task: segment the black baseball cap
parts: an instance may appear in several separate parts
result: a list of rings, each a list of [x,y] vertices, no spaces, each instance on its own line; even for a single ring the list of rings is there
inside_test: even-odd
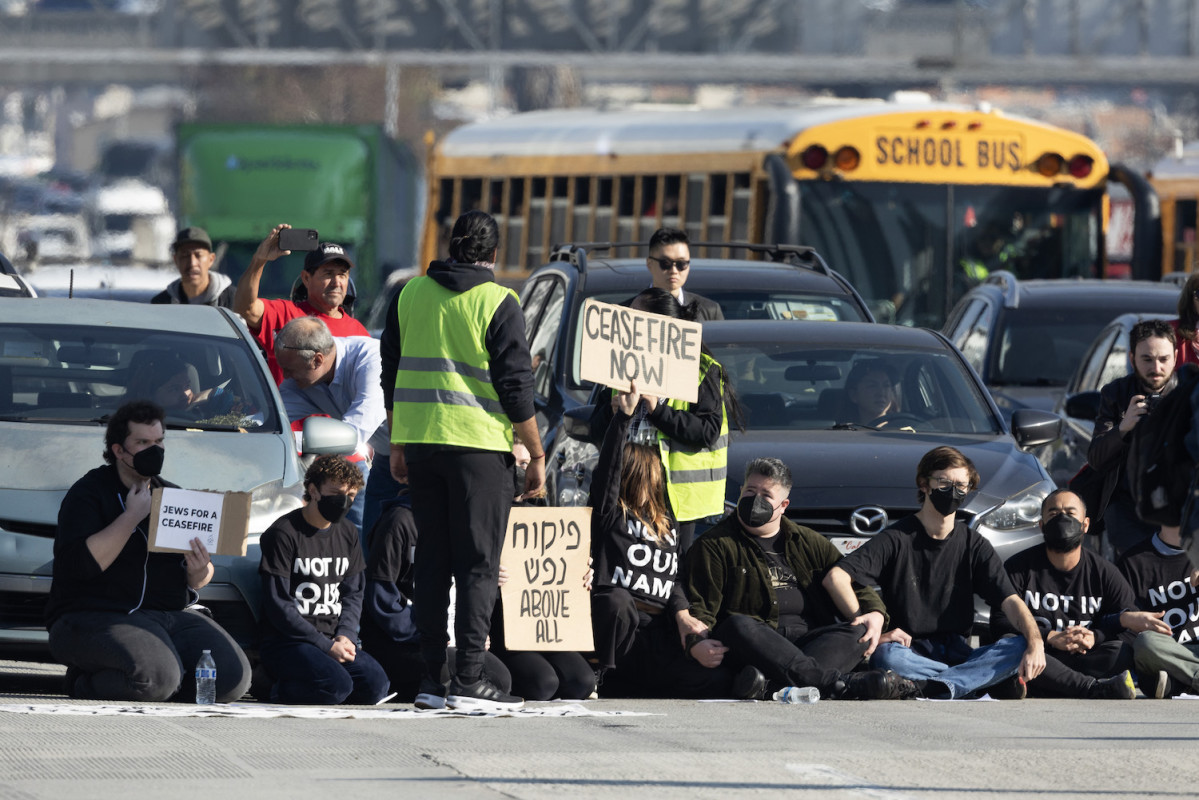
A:
[[[324,242],[319,244],[317,248],[306,255],[304,263],[304,270],[311,273],[327,262],[342,261],[352,268],[354,264],[344,247],[338,244],[329,242]]]
[[[213,248],[211,239],[207,231],[202,228],[193,226],[187,227],[179,231],[171,246],[172,252],[181,245],[187,243],[193,243],[202,245],[211,252]]]

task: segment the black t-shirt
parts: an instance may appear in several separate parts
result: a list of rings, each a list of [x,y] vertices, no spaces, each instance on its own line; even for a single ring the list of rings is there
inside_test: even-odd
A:
[[[1029,608],[1043,634],[1077,625],[1090,628],[1095,632],[1097,643],[1116,636],[1122,631],[1119,621],[1119,613],[1136,607],[1133,591],[1114,564],[1086,548],[1081,549],[1079,562],[1071,571],[1060,571],[1050,562],[1044,546],[1038,545],[1014,555],[1005,564],[1005,568],[1017,593]],[[997,633],[1015,632],[1010,623],[1000,610],[992,609],[991,622],[992,630]]]
[[[806,629],[807,625],[802,616],[805,606],[805,599],[803,590],[799,588],[797,575],[786,558],[784,537],[777,533],[770,537],[753,537],[753,541],[760,547],[766,560],[768,571],[778,604],[778,627],[787,629],[791,634]]]
[[[363,572],[365,567],[357,530],[354,525],[344,519],[324,530],[316,529],[305,520],[300,508],[277,520],[261,537],[261,551],[260,574],[282,579],[298,616],[324,636],[333,637],[339,629],[347,627],[343,614],[342,584]],[[264,632],[269,636],[273,632],[293,639],[298,631],[286,630],[292,625],[281,625],[268,614],[264,614]],[[353,632],[356,632],[362,597],[359,592],[353,611]]]
[[[1199,589],[1191,584],[1193,567],[1187,553],[1164,544],[1156,534],[1148,540],[1128,549],[1118,564],[1119,569],[1128,580],[1140,609],[1153,612],[1164,611],[1164,621],[1171,626],[1174,638],[1180,643],[1191,643],[1199,641]]]
[[[631,417],[617,413],[609,427],[592,477],[590,499],[592,508],[592,550],[595,590],[600,591],[610,587],[627,589],[640,601],[674,612],[689,607],[678,581],[677,530],[672,519],[668,519],[669,530],[661,540],[640,520],[626,513],[619,500],[624,443]]]
[[[959,519],[946,539],[938,540],[929,536],[916,516],[912,515],[901,519],[843,558],[838,565],[861,585],[879,585],[893,627],[902,629],[916,639],[929,638],[942,634],[970,635],[974,619],[974,595],[978,595],[993,607],[1001,606],[1003,600],[1015,592],[998,556],[989,542]]]
[[[114,611],[127,613],[138,609],[168,611],[181,610],[197,598],[188,587],[183,553],[148,553],[149,515],[138,523],[114,561],[102,570],[85,542],[88,538],[108,526],[123,513],[129,490],[122,482],[115,464],[92,469],[69,489],[61,503],[54,545],[53,577],[47,609],[47,628],[65,613],[84,611]],[[154,477],[150,482],[152,488],[176,486]]]
[[[418,535],[411,509],[396,501],[386,505],[370,535],[364,604],[361,620],[361,634],[364,645],[370,650],[376,640],[411,644],[417,637],[411,601],[413,595],[415,550]]]

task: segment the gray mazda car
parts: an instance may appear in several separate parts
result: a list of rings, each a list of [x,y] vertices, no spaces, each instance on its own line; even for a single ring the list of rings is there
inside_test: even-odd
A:
[[[972,460],[981,475],[981,487],[968,498],[959,514],[988,538],[1003,560],[1039,541],[1040,502],[1055,488],[1041,464],[1024,449],[1048,443],[1060,436],[1061,420],[1055,413],[1031,409],[1017,410],[1007,424],[977,375],[954,346],[938,332],[898,326],[846,322],[833,325],[803,325],[764,321],[704,322],[703,339],[730,376],[745,412],[748,431],[731,436],[725,502],[736,503],[746,462],[758,456],[777,456],[790,466],[794,480],[787,516],[827,536],[843,553],[855,549],[897,519],[918,510],[915,471],[922,454],[940,445],[954,446]],[[868,419],[855,412],[854,395],[846,380],[865,369],[888,376],[893,401],[888,411]],[[595,449],[576,440],[575,452],[584,454],[584,462],[563,471],[581,476],[577,499],[583,501]],[[588,408],[569,413],[568,435],[586,439]],[[978,622],[985,626],[986,613],[980,602]]]

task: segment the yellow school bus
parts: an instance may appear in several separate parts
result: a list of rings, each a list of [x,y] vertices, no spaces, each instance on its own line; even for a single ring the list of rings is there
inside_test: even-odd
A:
[[[1160,200],[1163,245],[1162,254],[1162,274],[1189,273],[1197,269],[1196,232],[1199,222],[1199,142],[1189,144],[1179,152],[1163,159],[1155,165],[1148,177]]]
[[[422,242],[422,261],[444,257],[449,228],[460,213],[477,208],[494,214],[502,227],[498,271],[513,280],[546,262],[554,245],[574,241],[645,241],[660,225],[682,228],[695,240],[810,244],[855,285],[882,320],[937,327],[963,292],[997,268],[1025,277],[1105,277],[1104,237],[1108,179],[1125,177],[1092,141],[1078,134],[990,109],[930,102],[906,103],[864,100],[820,100],[792,107],[707,110],[552,111],[527,113],[458,127],[432,149],[428,167],[429,200]],[[1142,179],[1129,188],[1138,206],[1138,220],[1152,218],[1152,188]],[[1134,254],[1133,277],[1154,277],[1159,266],[1150,246]]]

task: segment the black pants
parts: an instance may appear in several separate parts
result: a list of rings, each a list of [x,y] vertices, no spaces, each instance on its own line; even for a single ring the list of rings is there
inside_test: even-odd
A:
[[[336,705],[344,703],[355,705],[367,705],[379,703],[390,692],[388,677],[379,663],[367,651],[359,649],[353,661],[342,663],[312,643],[304,641],[279,641],[269,640],[263,642],[260,651],[262,663],[275,682],[270,694],[270,702],[293,705]]]
[[[709,669],[699,664],[683,651],[682,641],[673,615],[668,610],[658,614],[650,614],[638,608],[631,593],[623,588],[606,587],[592,595],[592,619],[597,661],[606,671],[599,691],[602,696],[659,697],[728,697],[733,675],[726,666]]]
[[[569,651],[507,651],[496,654],[511,673],[512,691],[528,700],[575,699],[586,699],[596,688],[595,673],[580,653]]]
[[[484,652],[497,590],[499,557],[512,500],[512,457],[509,452],[437,450],[409,463],[409,481],[415,525],[420,532],[415,555],[414,615],[420,635],[421,652],[430,676],[439,676],[447,658],[449,592],[452,578],[456,583],[455,633],[457,677],[463,682],[474,682],[482,676]]]
[[[391,682],[391,691],[396,693],[395,702],[402,703],[412,702],[418,693],[420,680],[427,674],[420,646],[415,643],[398,643],[386,638],[369,638],[363,633],[363,646],[381,665]],[[495,686],[506,693],[512,690],[512,678],[507,667],[493,653],[485,652],[483,660],[483,675]],[[456,648],[448,648],[447,653],[449,657],[438,679],[443,685],[456,676]]]
[[[1046,645],[1046,667],[1042,673],[1028,684],[1029,695],[1039,697],[1085,698],[1096,679],[1106,678],[1134,667],[1132,647],[1119,640],[1110,640],[1097,645],[1085,654],[1072,654]]]
[[[711,635],[730,649],[729,655],[735,663],[751,665],[762,671],[769,681],[782,685],[814,686],[825,696],[831,694],[836,681],[856,667],[863,659],[867,644],[859,641],[866,633],[865,625],[837,624],[809,630],[800,634],[790,633],[784,628],[776,630],[766,623],[745,615],[732,615],[717,623]]]
[[[54,623],[49,632],[50,650],[56,660],[81,672],[69,693],[78,699],[195,702],[194,669],[204,649],[210,650],[217,668],[216,698],[219,703],[237,701],[249,687],[251,672],[247,657],[225,630],[202,613],[191,611],[143,611],[127,612],[78,612],[65,614]]]

